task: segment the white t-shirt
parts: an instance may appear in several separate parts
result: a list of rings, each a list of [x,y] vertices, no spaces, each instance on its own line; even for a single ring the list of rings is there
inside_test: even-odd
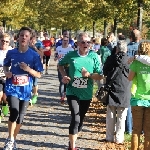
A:
[[[0,77],[5,76],[3,69],[3,62],[5,58],[8,51],[9,50],[0,50]]]
[[[9,50],[0,50],[0,66],[3,66],[3,62],[5,58],[8,51]]]
[[[58,61],[68,53],[68,52],[73,51],[75,50],[73,48],[69,46],[66,48],[62,48],[62,46],[58,46],[56,49],[56,53],[58,53]]]

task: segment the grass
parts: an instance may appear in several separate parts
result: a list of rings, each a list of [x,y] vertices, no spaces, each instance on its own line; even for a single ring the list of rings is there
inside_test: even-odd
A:
[[[125,133],[124,136],[125,138],[125,142],[130,142],[132,137],[133,136]]]
[[[95,82],[94,81],[93,92],[93,97],[98,89],[97,83]]]

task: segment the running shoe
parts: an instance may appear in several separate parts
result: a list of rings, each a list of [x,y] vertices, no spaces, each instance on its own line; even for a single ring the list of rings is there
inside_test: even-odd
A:
[[[14,141],[13,150],[19,150],[17,149],[17,145],[16,141]]]
[[[4,116],[7,116],[9,112],[9,108],[7,104],[6,106],[2,106],[2,112]]]
[[[45,75],[48,75],[48,71],[45,71]]]
[[[37,102],[38,95],[33,95],[31,100],[32,102],[32,104],[36,104]]]
[[[65,102],[64,97],[61,97],[60,102],[61,100],[61,104],[64,104]]]
[[[69,141],[69,145],[68,150],[72,150],[70,142]],[[72,149],[75,150],[80,150],[80,149],[76,147],[77,148]]]
[[[13,150],[13,149],[14,145],[13,147],[14,143],[14,142],[8,139],[6,139],[4,148],[2,149],[5,150]]]

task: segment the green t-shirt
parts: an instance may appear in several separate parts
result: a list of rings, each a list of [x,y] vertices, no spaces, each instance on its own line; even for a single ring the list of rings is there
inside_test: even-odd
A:
[[[132,96],[131,101],[131,106],[141,106],[150,107],[150,66],[148,66],[136,60],[130,65],[130,69],[134,72],[136,73],[136,75],[135,79],[138,80],[133,84],[137,84],[136,86],[136,90],[134,96]]]
[[[99,69],[101,68],[100,63],[98,56],[95,52],[91,51],[85,56],[81,56],[78,52],[79,51],[74,51],[67,54],[60,60],[59,65],[61,66],[65,66],[63,65],[69,64],[69,76],[71,79],[70,83],[67,86],[67,95],[73,95],[77,96],[80,100],[88,100],[92,99],[93,91],[93,80],[90,78],[88,78],[82,77],[81,71],[83,67],[89,72],[92,73],[97,73],[102,74],[102,71]]]
[[[111,51],[109,50],[107,46],[101,46],[101,47],[97,52],[98,55],[101,55],[101,61],[103,65],[106,61],[107,59],[107,57],[111,55]]]

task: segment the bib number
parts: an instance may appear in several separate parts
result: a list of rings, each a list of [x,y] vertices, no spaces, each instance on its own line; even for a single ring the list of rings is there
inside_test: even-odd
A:
[[[24,75],[13,75],[12,80],[12,84],[15,86],[24,86],[29,84],[29,79],[27,74],[22,74]]]
[[[72,85],[73,87],[80,88],[87,88],[88,79],[80,78],[74,78]]]

